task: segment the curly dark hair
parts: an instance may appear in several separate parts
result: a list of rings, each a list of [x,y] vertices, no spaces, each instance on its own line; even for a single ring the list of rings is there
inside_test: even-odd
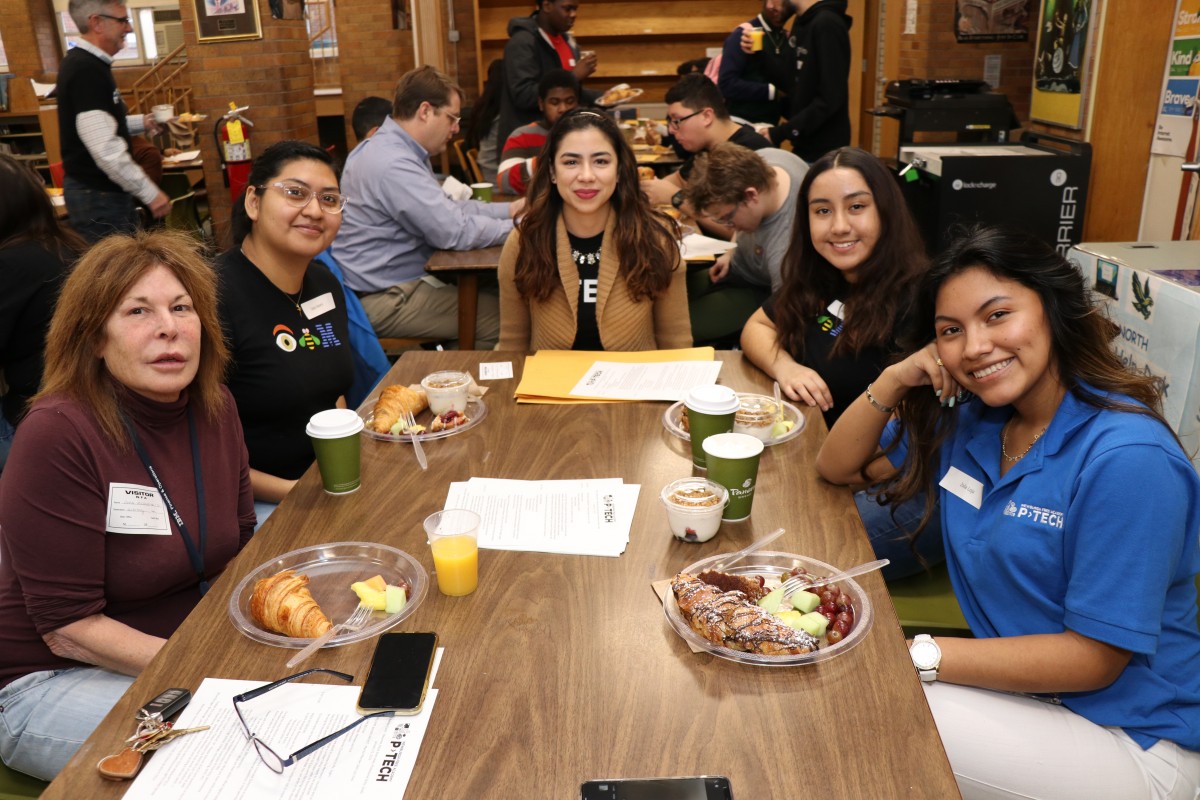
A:
[[[608,139],[616,154],[617,166],[616,186],[610,201],[611,213],[616,215],[614,244],[620,254],[620,271],[634,300],[654,299],[667,290],[679,257],[677,228],[669,217],[653,209],[640,189],[635,156],[614,122],[605,115],[590,110],[575,110],[566,114],[555,124],[536,163],[527,193],[528,210],[518,226],[520,234],[515,283],[521,298],[545,301],[560,282],[556,254],[557,223],[564,202],[552,180],[555,161],[563,140],[568,134],[591,128],[598,130]]]
[[[1087,288],[1081,272],[1051,246],[1025,232],[1010,227],[976,225],[965,229],[932,263],[919,285],[909,326],[901,341],[907,353],[927,345],[933,336],[937,298],[940,288],[951,278],[973,268],[982,268],[997,278],[1013,281],[1035,292],[1041,300],[1050,335],[1052,364],[1063,387],[1082,402],[1094,407],[1150,416],[1171,430],[1161,413],[1162,379],[1130,371],[1111,347],[1120,327],[1105,315],[1098,299]],[[880,501],[897,505],[926,492],[925,516],[912,536],[918,535],[934,514],[937,481],[940,473],[938,450],[954,429],[956,409],[943,407],[931,392],[908,392],[896,408],[900,428],[897,440],[911,443],[905,461],[896,475],[881,485]],[[1113,398],[1109,394],[1132,398],[1136,403]]]
[[[779,346],[802,361],[805,355],[805,331],[834,298],[844,300],[844,330],[836,339],[832,353],[860,353],[865,347],[886,347],[893,341],[897,324],[908,307],[915,286],[927,263],[922,239],[895,180],[881,161],[869,152],[848,146],[827,153],[811,165],[800,186],[791,244],[781,266],[782,285],[773,303]],[[853,285],[817,251],[812,241],[808,204],[811,187],[816,178],[834,168],[854,169],[862,176],[873,196],[880,221],[879,235],[871,253],[857,271],[859,278]]]

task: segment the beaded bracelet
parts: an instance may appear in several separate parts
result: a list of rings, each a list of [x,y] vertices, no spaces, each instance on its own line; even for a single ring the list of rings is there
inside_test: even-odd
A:
[[[889,414],[895,410],[895,406],[891,406],[891,407],[883,405],[875,399],[871,391],[872,384],[869,384],[866,390],[866,397],[870,405],[878,411]]]

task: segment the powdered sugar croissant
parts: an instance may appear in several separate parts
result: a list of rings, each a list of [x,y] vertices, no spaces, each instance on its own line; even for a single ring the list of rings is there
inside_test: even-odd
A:
[[[287,636],[297,638],[315,638],[329,630],[333,625],[316,602],[307,587],[309,580],[307,575],[296,573],[292,570],[284,570],[273,576],[257,581],[250,600],[250,614],[262,628]]]
[[[414,389],[401,385],[392,385],[383,389],[375,406],[371,429],[378,433],[388,433],[393,426],[408,410],[415,416],[429,406],[428,397],[424,390]]]

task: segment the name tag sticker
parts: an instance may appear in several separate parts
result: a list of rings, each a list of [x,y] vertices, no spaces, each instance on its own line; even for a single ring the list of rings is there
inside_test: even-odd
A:
[[[485,362],[479,364],[479,376],[481,380],[488,380],[511,379],[513,376],[513,366],[511,361],[506,362]]]
[[[118,534],[170,535],[170,519],[164,502],[156,487],[114,482],[110,484],[106,515],[106,532]]]
[[[327,292],[301,304],[301,307],[307,319],[313,319],[335,308],[335,302],[332,293]]]
[[[844,319],[844,303],[839,300],[835,300],[826,308],[830,314],[838,319]]]
[[[955,467],[951,466],[939,483],[940,487],[963,500],[977,509],[981,509],[983,487],[983,483]]]

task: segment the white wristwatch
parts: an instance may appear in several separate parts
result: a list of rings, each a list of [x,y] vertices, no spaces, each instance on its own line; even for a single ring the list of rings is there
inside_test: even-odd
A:
[[[911,659],[922,682],[932,682],[937,680],[942,654],[939,646],[929,634],[919,634],[914,639],[909,651]]]

